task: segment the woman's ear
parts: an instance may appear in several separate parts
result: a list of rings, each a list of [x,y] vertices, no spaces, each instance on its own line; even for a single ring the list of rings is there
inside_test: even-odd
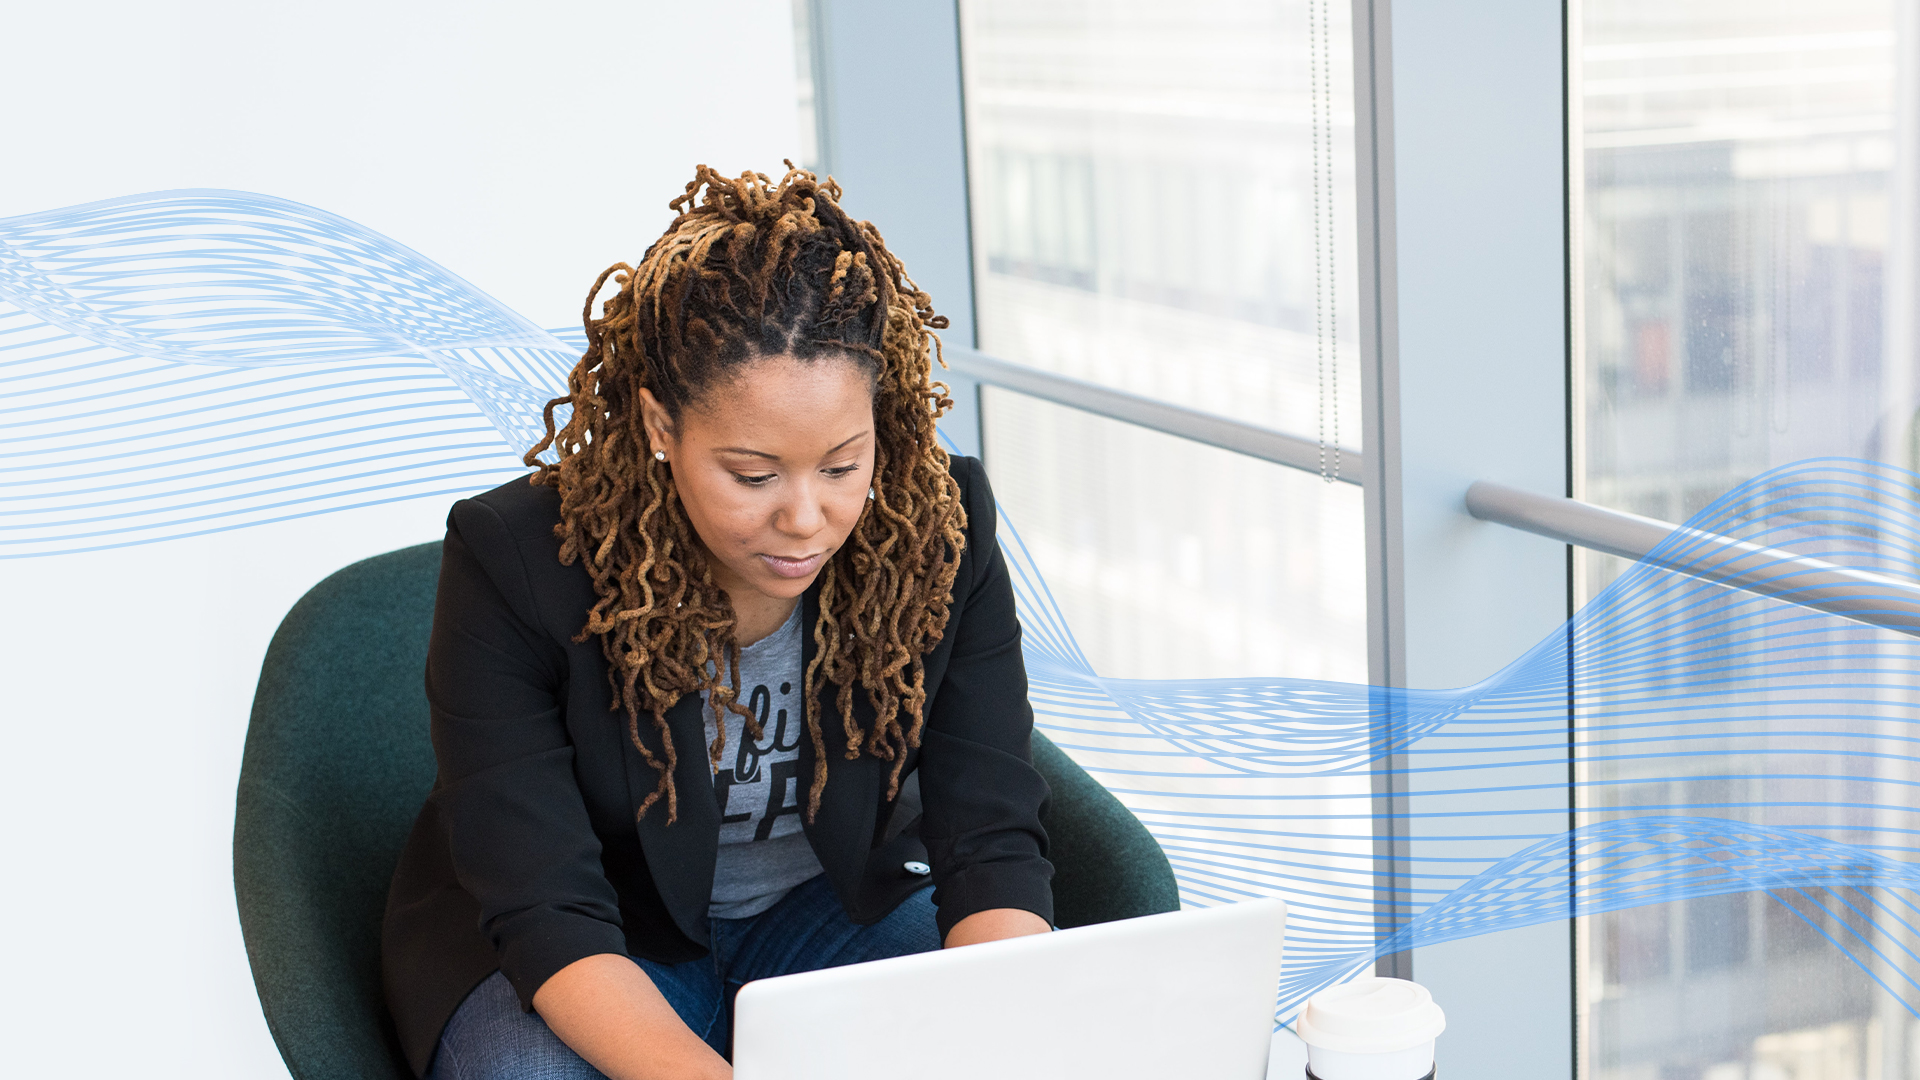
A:
[[[642,418],[648,441],[647,453],[657,456],[664,453],[669,461],[676,447],[676,440],[671,419],[667,411],[649,389],[643,387],[639,391],[642,410]]]

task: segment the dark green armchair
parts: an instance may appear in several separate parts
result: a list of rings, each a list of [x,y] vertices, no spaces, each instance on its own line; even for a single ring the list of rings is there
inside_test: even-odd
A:
[[[409,1080],[385,1006],[380,973],[380,929],[388,883],[410,826],[435,776],[422,676],[437,578],[439,543],[400,550],[348,566],[314,587],[288,613],[267,650],[246,739],[237,799],[234,851],[235,886],[247,954],[270,1030],[295,1080]],[[1177,909],[1175,881],[1163,853],[1134,816],[1044,737],[1036,734],[1032,755],[1054,792],[1044,821],[1052,840],[1057,918],[1063,928]]]

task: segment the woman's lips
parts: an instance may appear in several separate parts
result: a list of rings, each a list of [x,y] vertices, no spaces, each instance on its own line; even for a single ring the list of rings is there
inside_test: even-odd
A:
[[[763,553],[758,556],[773,573],[784,578],[800,578],[808,576],[818,570],[828,553],[823,552],[801,558],[787,558]]]

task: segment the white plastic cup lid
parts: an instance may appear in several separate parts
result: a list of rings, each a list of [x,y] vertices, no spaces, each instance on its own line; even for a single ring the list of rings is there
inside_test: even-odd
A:
[[[1310,999],[1295,1025],[1298,1036],[1310,1046],[1343,1053],[1372,1054],[1396,1053],[1433,1041],[1445,1028],[1445,1015],[1426,988],[1406,980],[1381,977],[1363,977],[1322,992]]]

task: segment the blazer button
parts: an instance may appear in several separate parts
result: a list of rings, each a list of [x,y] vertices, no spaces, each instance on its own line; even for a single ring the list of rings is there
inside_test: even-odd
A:
[[[926,876],[931,874],[931,866],[924,861],[910,860],[902,863],[902,868],[906,873],[916,876]]]

